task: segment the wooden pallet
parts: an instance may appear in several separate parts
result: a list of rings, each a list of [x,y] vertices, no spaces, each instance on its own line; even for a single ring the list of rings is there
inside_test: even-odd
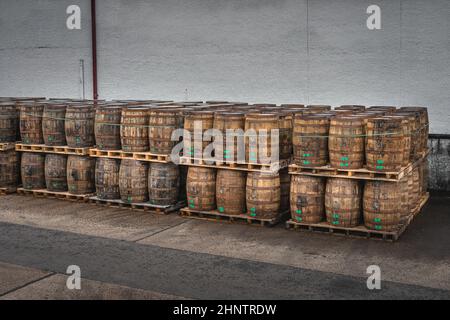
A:
[[[17,189],[18,188],[0,188],[0,196],[3,195],[7,195],[11,194],[16,193]]]
[[[407,175],[416,167],[425,160],[429,152],[429,151],[419,159],[402,168],[397,172],[386,172],[372,171],[365,168],[357,169],[344,169],[332,168],[330,165],[318,167],[310,167],[300,166],[296,164],[291,164],[289,167],[289,174],[296,175],[301,175],[323,177],[331,177],[364,180],[369,180],[386,181],[397,182]]]
[[[16,143],[12,143],[10,142],[8,143],[0,143],[0,151],[6,151],[10,150],[15,149],[15,147]]]
[[[93,204],[105,206],[110,207],[123,208],[127,208],[131,210],[141,211],[148,212],[165,215],[170,213],[175,212],[184,207],[187,204],[183,201],[176,203],[178,204],[165,206],[150,204],[152,203],[128,203],[121,200],[109,200],[101,199],[95,196],[89,198],[89,202]]]
[[[205,167],[219,169],[224,169],[245,171],[256,172],[277,172],[282,169],[288,167],[292,159],[286,159],[270,164],[245,163],[233,162],[220,162],[213,159],[208,160],[206,159],[200,159],[188,157],[182,156],[184,157],[180,157],[180,165],[192,166],[201,167]]]
[[[389,232],[369,229],[362,225],[355,227],[342,227],[331,225],[327,222],[313,223],[303,223],[295,221],[291,219],[286,222],[286,228],[292,230],[303,230],[320,233],[326,233],[343,236],[388,241],[397,241],[413,220],[421,211],[423,207],[429,199],[429,193],[425,193],[422,197],[416,207],[412,210],[410,215],[406,221],[398,230]]]
[[[220,213],[217,210],[207,211],[194,210],[187,207],[180,210],[180,215],[183,217],[194,219],[209,221],[221,222],[236,223],[254,225],[266,227],[271,227],[286,219],[289,212],[287,211],[279,214],[276,218],[268,219],[253,217],[251,217],[245,214],[235,215],[231,215]]]
[[[91,157],[107,158],[122,159],[127,159],[144,161],[148,162],[169,163],[171,160],[169,155],[164,155],[156,154],[148,152],[128,152],[120,150],[110,150],[90,149],[89,153]]]
[[[47,189],[31,190],[22,188],[18,188],[16,193],[23,195],[33,195],[34,197],[47,198],[53,198],[72,201],[79,202],[88,202],[89,198],[93,195],[91,194],[79,195],[71,194],[68,192],[54,192],[46,190]]]
[[[72,155],[77,155],[82,156],[89,155],[90,148],[73,148],[66,146],[57,146],[35,145],[29,145],[19,143],[21,144],[16,144],[16,151],[26,152],[45,153],[63,154]]]

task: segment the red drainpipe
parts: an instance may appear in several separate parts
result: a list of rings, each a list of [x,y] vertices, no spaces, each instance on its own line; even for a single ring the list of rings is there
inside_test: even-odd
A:
[[[96,26],[96,0],[91,0],[91,25],[92,35],[91,39],[92,45],[92,53],[93,85],[93,99],[96,100],[98,99],[98,90],[97,69],[97,47]]]

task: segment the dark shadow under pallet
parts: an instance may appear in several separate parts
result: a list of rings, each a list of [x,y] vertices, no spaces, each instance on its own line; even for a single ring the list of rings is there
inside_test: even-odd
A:
[[[419,202],[413,210],[405,223],[398,230],[389,232],[385,231],[371,230],[362,225],[355,227],[342,227],[331,225],[327,222],[313,223],[301,223],[294,221],[291,219],[286,222],[286,228],[292,230],[302,230],[320,233],[326,233],[336,235],[358,238],[363,238],[388,241],[397,241],[413,220],[421,211],[423,207],[429,199],[429,193],[424,194]]]
[[[9,187],[11,188],[0,188],[0,195],[6,195],[13,194],[17,192],[17,188]]]
[[[61,154],[72,155],[85,156],[89,155],[90,148],[74,148],[66,146],[51,146],[32,144],[28,145],[28,144],[17,143],[16,146],[16,151],[26,152],[43,153],[48,153]]]
[[[245,214],[235,215],[231,215],[217,212],[217,210],[207,211],[194,210],[189,208],[184,208],[180,210],[180,215],[183,217],[194,219],[209,221],[221,222],[236,223],[254,225],[266,227],[271,227],[287,219],[289,212],[287,211],[279,214],[277,217],[269,219],[253,217],[251,217]]]
[[[390,172],[372,171],[365,168],[355,169],[334,168],[329,165],[318,167],[309,167],[292,164],[289,167],[289,174],[296,175],[301,175],[323,177],[356,179],[361,180],[367,180],[386,181],[397,182],[410,173],[411,171],[425,160],[429,152],[422,154],[420,158],[395,172]]]
[[[167,163],[171,162],[170,155],[160,154],[156,154],[148,152],[129,152],[121,150],[109,150],[91,149],[89,153],[91,157],[105,158],[120,159],[126,159],[143,161],[148,162]]]
[[[16,193],[23,195],[33,195],[34,197],[47,198],[52,198],[77,202],[88,202],[89,198],[93,195],[91,194],[79,195],[72,194],[68,192],[54,192],[46,190],[47,189],[31,190],[22,188],[18,188]]]
[[[270,164],[247,163],[231,162],[220,162],[213,159],[210,160],[206,159],[198,159],[184,156],[180,158],[180,165],[213,168],[218,169],[222,169],[237,170],[251,172],[277,172],[282,169],[288,167],[291,161],[290,159],[278,160],[280,161]]]
[[[176,203],[178,204],[164,206],[160,205],[156,205],[149,203],[128,203],[121,200],[111,200],[101,199],[95,196],[89,198],[89,202],[93,204],[109,207],[130,209],[131,210],[141,211],[165,215],[170,213],[175,212],[184,207],[187,204],[183,201]]]

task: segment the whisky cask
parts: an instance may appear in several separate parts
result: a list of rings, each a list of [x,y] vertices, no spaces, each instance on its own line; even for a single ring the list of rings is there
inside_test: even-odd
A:
[[[19,122],[19,114],[17,110],[16,106],[14,102],[0,102],[0,143],[16,142],[18,134]]]
[[[0,188],[5,188],[11,191],[14,191],[18,185],[19,181],[21,163],[20,162],[20,154],[14,150],[8,150],[0,152]]]
[[[210,111],[191,111],[186,114],[184,124],[185,134],[183,139],[184,143],[184,155],[193,158],[199,159],[203,158],[203,154],[207,146],[211,143],[212,139],[204,137],[204,133],[208,130],[213,128],[214,124],[214,112]],[[195,126],[198,126],[198,130],[195,130]]]
[[[149,176],[148,182],[149,194],[149,202],[152,204],[166,206],[173,205],[178,202],[180,185],[180,176],[179,167],[172,163],[151,163],[148,176]]]
[[[45,189],[45,154],[23,152],[21,160],[21,175],[23,187],[26,189],[34,190],[39,189]]]
[[[246,137],[245,141],[246,147],[246,161],[250,163],[266,164],[272,162],[272,159],[278,160],[280,151],[279,144],[279,136],[272,136],[273,130],[279,130],[280,118],[278,114],[270,113],[247,113],[245,119],[245,127]]]
[[[27,144],[43,144],[44,142],[42,128],[42,120],[44,108],[44,105],[42,104],[31,102],[25,102],[21,103],[17,103],[20,111],[20,131],[22,143]]]
[[[258,172],[249,172],[247,176],[246,189],[246,198],[247,214],[251,217],[266,219],[272,219],[279,216],[281,195],[280,194],[280,178],[278,172],[277,174]]]
[[[66,111],[67,105],[63,103],[46,103],[44,108],[42,122],[42,127],[43,137],[45,145],[52,146],[64,146],[68,143],[66,142],[65,123]]]
[[[121,121],[121,127],[120,131],[121,139],[122,150],[129,152],[140,152],[149,151],[149,142],[148,138],[149,128],[149,109],[145,107],[127,107],[122,110]]]
[[[74,148],[78,148],[91,147],[95,145],[95,135],[94,131],[95,121],[95,112],[94,105],[86,104],[81,105],[69,105],[66,110],[65,130],[67,143],[68,147]]]
[[[119,174],[119,183],[120,195],[123,202],[130,203],[141,203],[149,201],[148,188],[148,164],[144,162],[140,161],[124,159],[121,162]]]
[[[96,163],[95,177],[96,195],[98,198],[108,200],[120,199],[119,178],[120,165],[121,161],[117,159],[101,158],[97,158]]]
[[[317,223],[322,221],[325,216],[325,209],[324,205],[326,180],[320,177],[315,177],[296,175],[292,175],[291,179],[290,198],[291,217],[295,222],[310,223]]]
[[[217,170],[216,187],[216,192],[217,208],[220,213],[231,214],[244,214],[246,211],[246,183],[247,173],[242,171],[222,169]]]
[[[64,192],[68,191],[67,176],[67,155],[51,154],[47,154],[45,157],[45,179],[47,190],[55,192]]]
[[[217,144],[215,151],[215,155],[216,159],[222,160],[227,163],[235,163],[239,161],[245,162],[245,155],[244,151],[245,141],[244,137],[245,123],[245,114],[242,112],[224,112],[222,113],[215,113],[213,127],[222,133],[222,144]],[[240,154],[240,160],[239,157],[238,151]]]
[[[121,146],[120,129],[121,117],[123,105],[108,105],[96,108],[95,119],[95,125],[94,130],[96,143],[96,147],[103,150],[120,150]]]
[[[188,205],[190,209],[200,210],[203,211],[214,210],[216,207],[216,170],[211,168],[197,167],[189,167],[188,171],[186,188],[187,194]]]
[[[325,202],[325,206],[327,221],[330,224],[335,226],[352,227],[359,225],[361,220],[361,206],[362,190],[358,180],[341,178],[328,178],[326,183]]]
[[[179,140],[175,141],[172,141],[172,134],[175,130],[184,128],[184,113],[182,108],[167,108],[165,109],[158,109],[150,110],[149,117],[149,142],[150,152],[157,154],[162,154],[167,155],[171,154],[174,146],[179,143]]]
[[[90,194],[95,192],[95,159],[90,157],[69,155],[67,161],[67,180],[69,193],[79,195]]]

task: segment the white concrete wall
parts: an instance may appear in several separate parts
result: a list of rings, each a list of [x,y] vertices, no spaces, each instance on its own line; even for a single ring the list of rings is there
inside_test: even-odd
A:
[[[306,0],[132,0],[97,0],[98,34],[99,94],[102,99],[127,98],[187,99],[222,99],[254,102],[352,104],[426,105],[430,108],[431,132],[436,133],[449,133],[450,112],[448,106],[450,99],[450,0],[309,0],[308,5]],[[86,91],[91,98],[89,0],[58,0],[20,1],[0,0],[0,96],[42,95],[80,97],[79,60],[84,58],[86,66]],[[65,28],[65,8],[71,4],[81,5],[83,19],[81,31],[70,31]],[[371,4],[378,4],[382,11],[382,30],[372,32],[366,28],[366,8]],[[306,34],[309,21],[309,40]]]

